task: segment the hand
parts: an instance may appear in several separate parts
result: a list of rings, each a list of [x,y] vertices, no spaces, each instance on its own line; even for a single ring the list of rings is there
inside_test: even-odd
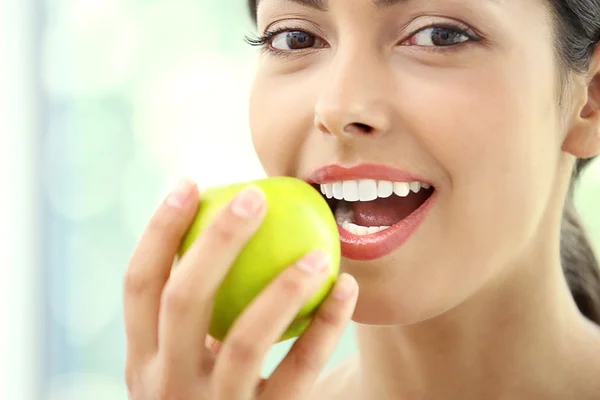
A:
[[[343,274],[303,335],[297,339],[287,356],[268,379],[261,379],[260,373],[263,361],[269,349],[284,332],[301,307],[324,280],[327,259],[321,251],[312,252],[276,277],[235,322],[223,343],[207,348],[206,342],[213,297],[229,268],[245,244],[257,230],[265,214],[264,195],[257,189],[246,189],[221,211],[214,221],[194,243],[171,273],[171,268],[183,236],[191,223],[198,206],[198,191],[195,183],[185,182],[160,205],[151,219],[132,256],[124,278],[124,309],[127,343],[126,380],[131,400],[289,400],[306,398],[353,314],[358,292],[356,281],[348,275]]]

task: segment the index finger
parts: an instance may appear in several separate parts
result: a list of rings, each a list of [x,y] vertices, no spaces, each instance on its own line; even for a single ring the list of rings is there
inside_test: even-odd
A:
[[[169,277],[172,265],[183,236],[187,230],[197,210],[198,202],[198,190],[196,184],[190,180],[184,179],[178,186],[162,203],[151,218],[138,243],[132,255],[124,277],[124,316],[127,339],[128,357],[138,358],[155,354],[158,347],[158,318],[161,296],[165,284]]]

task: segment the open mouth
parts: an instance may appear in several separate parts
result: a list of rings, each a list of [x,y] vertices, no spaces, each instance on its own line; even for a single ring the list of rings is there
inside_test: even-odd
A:
[[[347,232],[360,236],[372,235],[386,230],[406,219],[423,205],[433,194],[435,190],[430,184],[422,182],[397,182],[368,179],[348,180],[312,185],[324,195],[334,214],[338,225]]]

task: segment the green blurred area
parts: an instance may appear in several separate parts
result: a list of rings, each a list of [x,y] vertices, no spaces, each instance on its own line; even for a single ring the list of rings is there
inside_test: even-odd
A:
[[[599,254],[600,246],[600,160],[595,160],[584,173],[578,186],[575,193],[575,203],[581,217],[584,226],[592,242],[597,254]]]

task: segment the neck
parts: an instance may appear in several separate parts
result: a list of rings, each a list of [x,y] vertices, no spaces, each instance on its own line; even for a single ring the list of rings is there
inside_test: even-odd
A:
[[[578,311],[564,279],[558,256],[544,262],[539,254],[528,262],[516,263],[504,280],[494,282],[467,301],[446,314],[424,322],[407,326],[379,326],[357,325],[357,340],[359,348],[361,385],[365,398],[416,399],[434,398],[453,399],[511,398],[546,398],[542,392],[557,393],[563,389],[551,386],[564,384],[565,369],[574,355],[574,343],[581,342],[584,329],[589,338],[589,325]]]

